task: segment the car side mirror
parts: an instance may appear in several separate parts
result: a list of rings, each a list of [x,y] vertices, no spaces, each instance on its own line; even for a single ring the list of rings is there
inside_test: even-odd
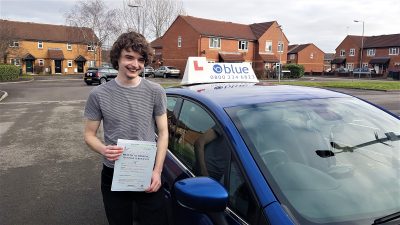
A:
[[[225,188],[218,182],[208,177],[195,177],[193,178],[188,178],[177,181],[174,185],[175,195],[177,201],[181,206],[197,211],[205,213],[214,212],[222,212],[226,209],[228,201],[228,194]]]

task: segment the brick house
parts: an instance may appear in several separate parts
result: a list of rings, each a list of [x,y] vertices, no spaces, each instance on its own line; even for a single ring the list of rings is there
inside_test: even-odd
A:
[[[43,73],[54,74],[77,74],[84,73],[88,67],[97,66],[101,65],[101,49],[98,45],[94,46],[87,43],[98,43],[98,38],[91,29],[59,25],[41,24],[36,23],[0,20],[0,26],[7,29],[2,29],[3,32],[7,30],[9,34],[7,54],[3,55],[2,60],[10,64],[21,66],[23,72],[37,74]]]
[[[391,35],[365,36],[365,37],[349,35],[342,41],[336,49],[335,57],[332,61],[332,67],[337,68],[341,67],[348,68],[350,72],[355,68],[360,67],[362,41],[363,41],[362,60],[362,67],[368,67],[375,70],[377,73],[387,75],[388,71],[399,69],[400,65],[400,34],[389,34]]]
[[[303,65],[306,73],[315,72],[322,72],[324,69],[324,55],[326,54],[315,45],[311,43],[308,44],[292,45],[288,45],[288,49],[287,58],[288,58],[287,63],[292,63],[296,64]]]
[[[165,33],[161,39],[161,47],[155,52],[162,55],[161,61],[163,65],[175,66],[184,72],[188,56],[197,56],[206,57],[207,61],[212,62],[247,62],[251,63],[256,73],[260,77],[264,77],[268,76],[268,71],[272,71],[280,62],[285,65],[287,58],[287,47],[289,42],[276,21],[247,25],[206,19],[180,15],[176,19]]]

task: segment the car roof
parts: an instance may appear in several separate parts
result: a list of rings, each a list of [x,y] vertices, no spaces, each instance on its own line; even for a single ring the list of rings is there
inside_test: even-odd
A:
[[[348,95],[324,89],[287,85],[276,85],[269,83],[258,82],[260,83],[217,83],[201,84],[172,87],[166,89],[166,94],[179,95],[194,99],[204,103],[212,103],[223,108],[242,105],[246,105],[262,103],[273,102],[294,101],[299,100],[314,99],[335,98],[352,97]]]

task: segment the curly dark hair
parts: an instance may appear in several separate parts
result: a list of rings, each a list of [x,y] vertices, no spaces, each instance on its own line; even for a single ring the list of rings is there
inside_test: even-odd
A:
[[[114,43],[110,52],[110,57],[111,63],[114,69],[118,70],[119,67],[118,62],[120,56],[123,49],[127,50],[132,50],[142,55],[145,61],[145,66],[146,66],[151,62],[153,55],[153,51],[149,44],[146,40],[144,36],[138,33],[134,32],[128,32],[120,35],[116,41]]]

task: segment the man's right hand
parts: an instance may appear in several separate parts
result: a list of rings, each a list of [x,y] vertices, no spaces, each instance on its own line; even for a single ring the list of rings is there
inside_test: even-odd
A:
[[[108,160],[113,161],[117,160],[119,157],[123,152],[123,148],[115,145],[108,145],[107,147],[106,145],[102,152],[102,156],[103,154]]]

